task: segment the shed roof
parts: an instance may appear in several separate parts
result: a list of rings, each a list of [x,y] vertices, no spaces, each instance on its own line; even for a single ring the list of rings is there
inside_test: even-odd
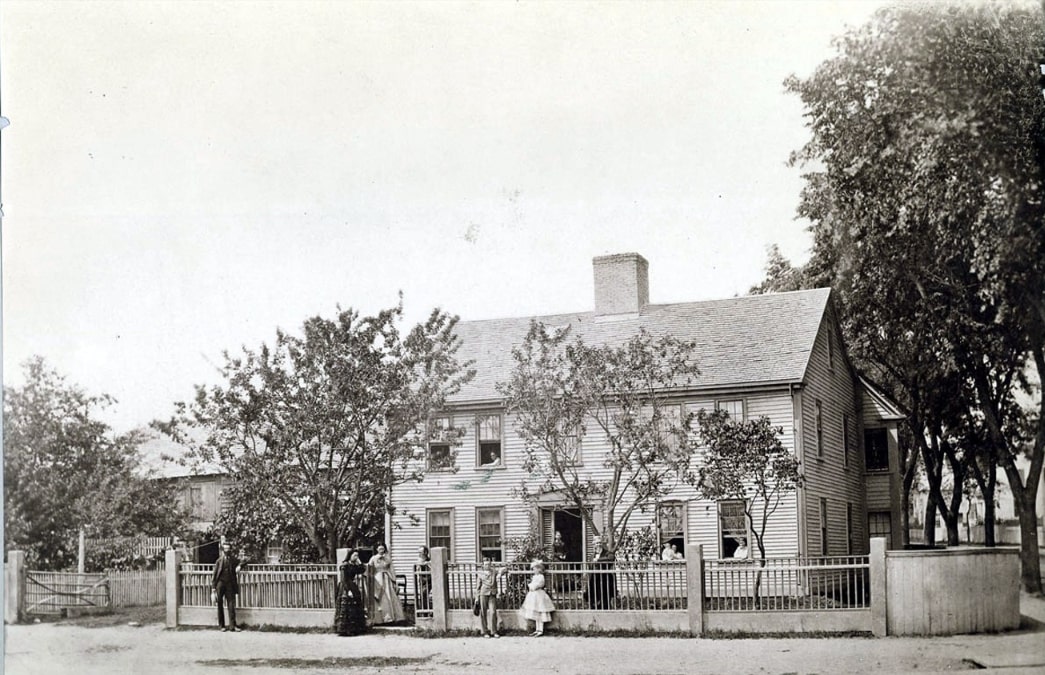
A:
[[[512,349],[522,343],[532,319],[551,327],[571,326],[572,335],[581,337],[587,344],[615,344],[624,342],[643,327],[653,336],[670,335],[697,343],[696,357],[701,374],[694,383],[694,388],[713,388],[802,382],[816,337],[830,298],[830,288],[782,293],[751,295],[720,300],[647,305],[641,314],[624,317],[597,316],[592,312],[460,322],[455,329],[462,342],[459,354],[460,359],[474,361],[475,377],[452,400],[453,404],[500,399],[495,385],[507,380],[513,366]]]

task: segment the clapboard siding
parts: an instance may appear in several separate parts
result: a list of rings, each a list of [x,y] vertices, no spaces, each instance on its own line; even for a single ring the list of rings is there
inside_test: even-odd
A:
[[[465,431],[456,450],[457,472],[428,472],[423,483],[397,487],[392,497],[396,508],[389,537],[395,556],[397,572],[411,577],[417,549],[427,541],[427,513],[433,509],[453,509],[452,561],[469,562],[479,560],[475,513],[478,508],[503,508],[503,538],[523,537],[529,532],[534,513],[531,506],[511,494],[527,477],[522,467],[525,449],[509,415],[502,424],[502,468],[475,468],[476,436],[474,411],[452,413],[453,425]],[[714,409],[717,401],[742,398],[748,419],[767,415],[772,424],[783,429],[782,443],[789,449],[795,448],[792,405],[788,389],[772,392],[726,392],[713,397],[692,398],[681,402],[687,410]],[[683,501],[686,505],[686,543],[702,543],[709,558],[719,555],[718,504],[700,498],[695,489],[681,482],[665,501]],[[766,537],[767,555],[794,555],[798,552],[796,499],[793,494],[785,497],[770,521]],[[606,439],[592,428],[582,443],[582,460],[585,473],[597,478],[609,478],[612,472],[601,464],[609,445]],[[629,521],[629,530],[655,524],[654,510],[636,511]],[[594,539],[590,535],[585,548],[590,554]],[[702,450],[696,449],[694,461],[698,462]],[[505,555],[510,559],[513,553],[505,546]]]
[[[866,553],[868,549],[862,443],[856,397],[857,383],[845,357],[833,315],[830,309],[825,315],[812,350],[801,397],[802,463],[805,482],[803,492],[805,520],[805,554],[821,555],[821,499],[827,499],[827,555],[842,555],[848,552],[847,504],[852,506],[853,553]],[[821,449],[818,453],[817,400],[821,405]],[[848,450],[843,446],[843,424],[848,419]]]

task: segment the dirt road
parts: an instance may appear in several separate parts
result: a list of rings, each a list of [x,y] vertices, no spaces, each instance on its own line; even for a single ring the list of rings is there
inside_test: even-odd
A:
[[[534,673],[593,674],[788,673],[903,673],[952,672],[985,667],[1007,675],[1045,672],[1045,623],[1025,613],[1024,629],[1007,634],[921,638],[823,638],[753,639],[528,637],[510,636],[497,639],[470,637],[423,639],[402,630],[384,630],[349,639],[326,634],[241,632],[232,634],[213,630],[166,630],[159,624],[94,628],[56,624],[5,626],[5,672],[9,675],[52,674],[241,673],[255,675],[298,673],[428,673],[437,674]],[[1045,601],[1034,599],[1034,614],[1045,613]]]

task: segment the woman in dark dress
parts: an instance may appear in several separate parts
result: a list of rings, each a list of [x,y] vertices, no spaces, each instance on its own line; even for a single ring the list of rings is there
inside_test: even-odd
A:
[[[593,560],[593,565],[588,577],[587,595],[588,605],[590,609],[612,609],[614,600],[617,594],[615,572],[612,564],[616,557],[600,542]]]
[[[362,634],[366,629],[365,603],[356,580],[357,575],[366,573],[366,565],[361,562],[358,552],[353,551],[347,560],[339,567],[340,581],[338,598],[335,619],[335,629],[338,635],[345,636]]]

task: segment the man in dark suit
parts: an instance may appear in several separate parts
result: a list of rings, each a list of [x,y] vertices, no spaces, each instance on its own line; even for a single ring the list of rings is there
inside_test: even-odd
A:
[[[239,568],[239,561],[231,554],[231,545],[225,541],[222,545],[222,550],[215,565],[212,580],[212,599],[217,602],[218,624],[222,631],[240,632],[242,630],[237,626],[235,613],[236,597],[239,591],[237,575]],[[227,608],[229,619],[229,627],[227,628],[222,604],[223,598]]]

